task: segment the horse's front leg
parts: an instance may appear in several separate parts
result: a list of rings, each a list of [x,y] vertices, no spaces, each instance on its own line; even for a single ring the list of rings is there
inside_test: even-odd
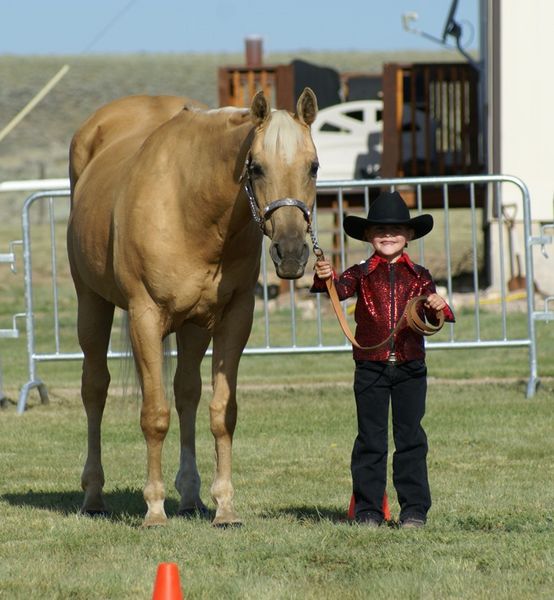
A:
[[[197,408],[201,397],[202,386],[200,365],[211,339],[210,333],[205,329],[190,323],[186,323],[176,332],[178,360],[174,384],[176,410],[180,421],[180,465],[175,481],[175,486],[180,495],[179,514],[185,516],[196,514],[207,515],[207,509],[200,497],[200,491],[201,481],[197,466],[196,455],[195,435]]]
[[[241,355],[250,333],[252,325],[254,298],[252,293],[243,293],[242,295],[236,294],[231,305],[227,307],[224,317],[214,332],[212,367],[214,394],[210,405],[210,426],[215,439],[216,459],[216,471],[211,490],[212,499],[216,505],[216,512],[213,525],[220,526],[240,524],[241,520],[234,508],[233,501],[234,491],[231,478],[232,472],[232,441],[237,418],[236,388],[238,367]]]
[[[147,479],[144,491],[144,498],[148,508],[143,525],[148,526],[164,524],[167,520],[164,508],[165,490],[163,482],[161,465],[163,444],[169,427],[170,411],[164,392],[163,377],[163,351],[162,347],[163,323],[160,311],[151,301],[133,301],[129,307],[129,325],[132,348],[141,386],[143,398],[140,421],[147,448]]]

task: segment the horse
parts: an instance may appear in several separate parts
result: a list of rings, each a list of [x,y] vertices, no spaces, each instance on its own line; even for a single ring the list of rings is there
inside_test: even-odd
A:
[[[85,167],[100,150],[109,145],[118,138],[142,131],[149,134],[157,127],[174,116],[186,106],[201,108],[208,108],[204,104],[190,98],[173,96],[128,96],[113,101],[95,111],[81,126],[71,140],[70,154],[69,175],[71,187],[77,181]]]
[[[142,395],[140,423],[146,444],[147,472],[143,494],[147,509],[143,526],[166,524],[164,481],[162,475],[162,450],[171,417],[163,383],[163,340],[174,332],[177,345],[177,364],[173,383],[175,404],[180,426],[180,462],[174,485],[180,494],[179,515],[209,515],[200,495],[201,482],[196,462],[195,423],[201,392],[200,364],[212,341],[212,396],[209,404],[210,428],[215,441],[216,467],[210,491],[216,508],[213,526],[229,526],[242,523],[233,505],[232,444],[237,418],[237,370],[253,324],[254,290],[258,278],[263,234],[270,238],[270,253],[278,277],[292,280],[303,275],[310,252],[305,240],[316,195],[318,160],[310,129],[317,113],[317,100],[312,90],[306,87],[298,99],[295,112],[273,109],[261,90],[253,98],[249,108],[203,109],[186,102],[184,98],[133,96],[103,106],[74,133],[70,148],[71,205],[67,231],[68,259],[77,297],[77,335],[83,354],[81,394],[87,420],[88,446],[80,483],[84,492],[82,512],[92,515],[109,511],[102,492],[105,481],[101,458],[101,424],[110,382],[107,354],[115,306],[127,311],[129,335]]]

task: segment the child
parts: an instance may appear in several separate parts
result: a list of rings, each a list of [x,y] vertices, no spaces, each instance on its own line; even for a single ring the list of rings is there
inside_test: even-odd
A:
[[[423,336],[406,326],[399,329],[387,343],[371,350],[352,349],[355,362],[354,390],[357,410],[358,433],[353,448],[351,462],[356,521],[377,528],[383,521],[382,506],[386,483],[389,398],[391,402],[395,450],[393,458],[393,480],[400,506],[400,527],[408,528],[424,526],[431,503],[426,461],[428,447],[426,435],[421,425],[424,414],[427,382]],[[363,263],[352,266],[337,279],[327,261],[316,261],[312,292],[326,292],[325,280],[332,276],[340,300],[357,295],[355,313],[357,342],[364,347],[377,346],[390,335],[410,299],[422,295],[428,298],[420,311],[433,323],[437,312],[443,309],[446,321],[454,322],[453,313],[442,297],[437,294],[429,272],[421,266],[413,263],[404,249],[409,241],[419,238],[430,232],[433,226],[432,215],[425,214],[412,218],[404,201],[398,192],[380,194],[370,207],[367,219],[348,215],[343,222],[344,232],[352,238],[372,243],[374,254]]]

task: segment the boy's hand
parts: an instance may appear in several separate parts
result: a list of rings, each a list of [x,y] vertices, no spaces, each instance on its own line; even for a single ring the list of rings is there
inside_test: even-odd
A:
[[[333,272],[331,266],[329,262],[325,260],[319,260],[315,262],[314,269],[317,275],[320,279],[325,280],[331,277]]]
[[[445,300],[437,293],[433,293],[428,296],[425,303],[425,307],[434,309],[435,311],[439,311],[444,309],[447,305]]]

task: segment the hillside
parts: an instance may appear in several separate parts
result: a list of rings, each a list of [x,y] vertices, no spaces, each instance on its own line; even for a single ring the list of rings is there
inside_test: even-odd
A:
[[[170,54],[165,55],[139,54],[133,55],[25,57],[0,55],[0,129],[4,127],[54,75],[66,63],[70,65],[70,71],[53,90],[0,144],[0,181],[47,177],[65,177],[67,173],[67,149],[73,132],[88,115],[101,105],[113,99],[130,94],[172,94],[189,96],[214,107],[218,106],[217,87],[217,67],[226,64],[243,64],[243,55],[188,55]],[[297,53],[268,55],[263,60],[268,64],[287,64],[294,58],[299,58],[321,65],[333,67],[340,71],[354,71],[381,72],[383,62],[457,60],[455,53],[331,53],[295,52]]]

